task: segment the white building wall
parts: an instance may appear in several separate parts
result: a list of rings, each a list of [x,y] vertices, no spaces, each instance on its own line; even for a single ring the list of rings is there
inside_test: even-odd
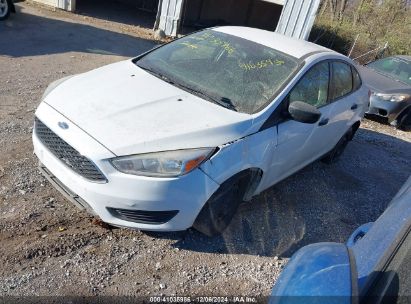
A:
[[[314,23],[320,2],[320,0],[286,0],[281,16],[276,29],[276,32],[292,37],[308,40],[311,29]]]
[[[54,7],[69,11],[74,11],[76,6],[76,0],[33,0],[36,2],[40,3]]]
[[[320,1],[321,0],[261,0],[264,1],[283,5],[282,13],[277,25],[276,32],[292,37],[307,40],[316,16]],[[184,0],[160,0],[159,8],[161,8],[160,13],[158,13],[155,29],[159,28],[161,30],[168,36],[176,36],[182,15],[183,3]],[[273,23],[278,21],[273,19]]]
[[[156,22],[155,29],[159,28],[164,31],[165,35],[174,37],[177,36],[177,33],[181,19],[183,7],[183,0],[160,0],[159,7],[159,11],[157,14],[157,18],[158,18]]]

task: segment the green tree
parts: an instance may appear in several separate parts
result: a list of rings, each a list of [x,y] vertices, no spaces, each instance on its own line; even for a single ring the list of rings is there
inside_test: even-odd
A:
[[[320,7],[320,11],[315,22],[310,40],[333,49],[347,55],[355,39],[359,34],[352,57],[356,57],[378,47],[389,43],[385,55],[396,54],[411,54],[411,0],[323,0]],[[376,52],[367,57],[362,58],[361,62],[368,61],[379,54]]]

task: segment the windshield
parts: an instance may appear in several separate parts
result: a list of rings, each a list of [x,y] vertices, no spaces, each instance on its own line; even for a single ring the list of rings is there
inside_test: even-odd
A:
[[[367,65],[368,67],[396,80],[403,82],[407,84],[411,85],[411,62],[407,60],[401,58],[395,57],[390,57],[378,60]]]
[[[239,112],[253,114],[269,103],[277,92],[298,67],[298,62],[295,58],[265,46],[241,38],[211,30],[206,30],[183,38],[162,47],[150,53],[136,62],[138,66],[169,82],[203,98]]]

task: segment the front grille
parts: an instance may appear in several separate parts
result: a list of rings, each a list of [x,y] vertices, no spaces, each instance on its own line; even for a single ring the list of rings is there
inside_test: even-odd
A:
[[[40,141],[59,159],[67,166],[75,172],[88,180],[95,182],[105,182],[107,181],[105,177],[95,165],[90,160],[83,156],[76,150],[68,144],[51,130],[37,118],[35,118],[35,132]]]
[[[133,210],[113,208],[106,208],[113,216],[123,220],[128,221],[139,223],[148,224],[163,224],[171,220],[175,216],[177,215],[178,211],[175,210],[171,211],[149,211]]]

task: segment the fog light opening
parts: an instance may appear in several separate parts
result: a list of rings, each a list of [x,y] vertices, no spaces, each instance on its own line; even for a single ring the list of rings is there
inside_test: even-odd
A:
[[[383,116],[387,116],[387,114],[388,114],[386,110],[382,109],[378,109],[378,111],[379,115]]]

